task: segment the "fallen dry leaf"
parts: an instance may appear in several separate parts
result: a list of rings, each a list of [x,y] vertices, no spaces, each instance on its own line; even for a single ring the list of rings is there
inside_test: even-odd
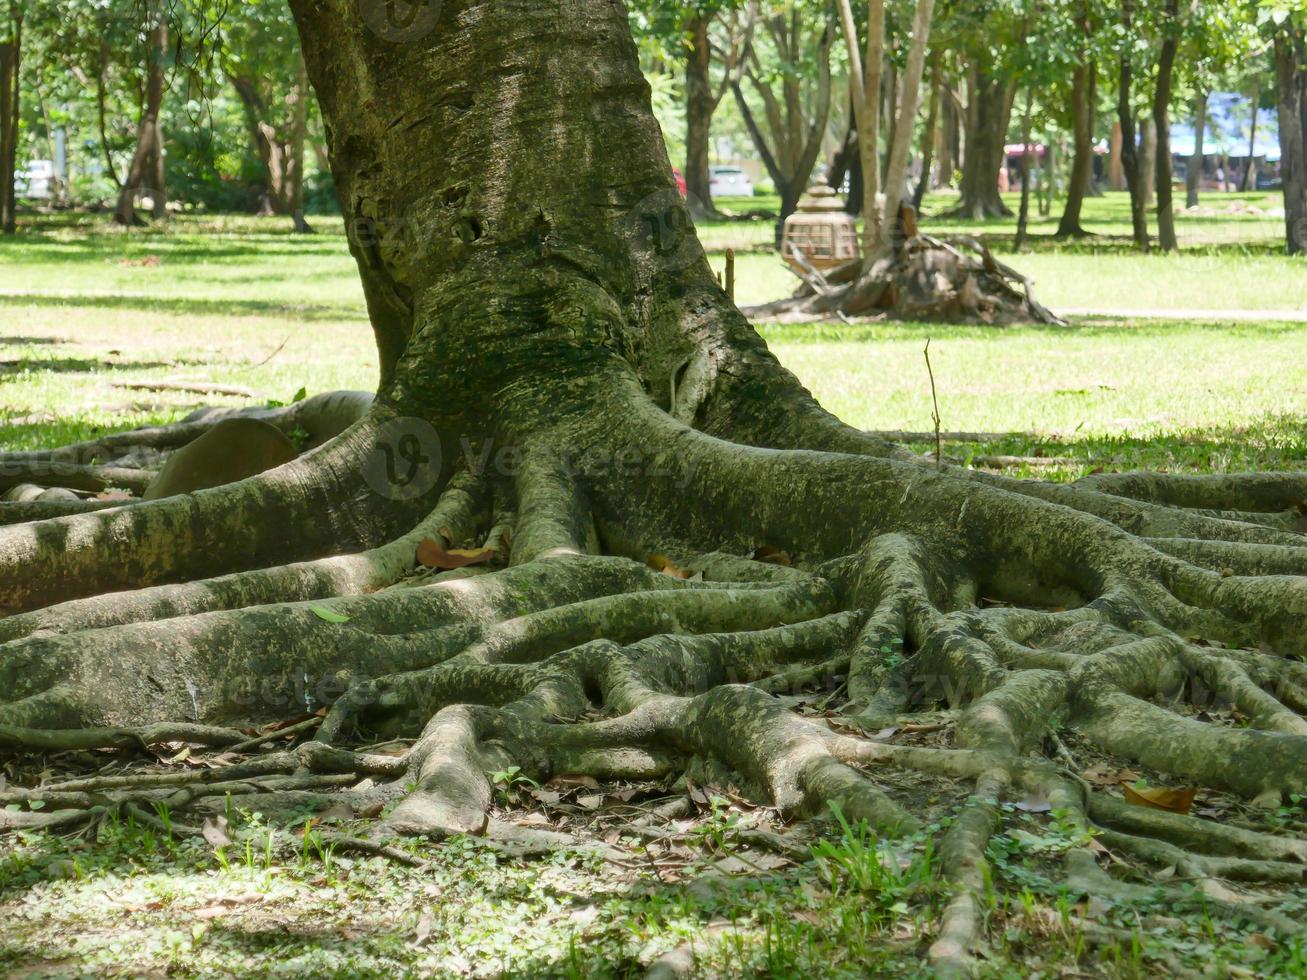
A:
[[[441,570],[450,570],[474,565],[485,564],[493,560],[497,553],[494,549],[485,548],[477,549],[445,549],[436,539],[426,538],[419,545],[417,551],[417,560],[424,566]]]
[[[1123,788],[1126,801],[1131,804],[1186,815],[1190,812],[1197,792],[1196,788],[1173,789],[1158,787],[1152,787],[1144,789],[1137,789],[1125,784]]]

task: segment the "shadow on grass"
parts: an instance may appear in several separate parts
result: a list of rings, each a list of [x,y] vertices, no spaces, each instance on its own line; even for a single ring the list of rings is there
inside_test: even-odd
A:
[[[1307,420],[1291,414],[1269,415],[1251,424],[1188,429],[1152,436],[1020,432],[979,434],[998,438],[970,441],[946,441],[944,455],[954,461],[1013,476],[1068,481],[1097,472],[1152,470],[1185,474],[1307,470]],[[907,444],[917,453],[934,455],[933,435],[915,432]],[[995,456],[1024,461],[1003,466],[988,465]]]
[[[217,316],[266,317],[309,321],[352,320],[367,323],[366,313],[362,308],[349,305],[315,304],[297,304],[251,299],[174,296],[87,294],[71,292],[59,295],[0,295],[0,306],[75,307],[90,307],[115,310],[132,310],[161,313],[183,317],[208,315]]]
[[[177,367],[187,362],[181,361],[138,361],[120,362],[89,358],[58,358],[52,359],[30,358],[0,360],[0,383],[12,379],[12,375],[47,373],[55,374],[72,373],[95,373],[107,370],[142,370]]]

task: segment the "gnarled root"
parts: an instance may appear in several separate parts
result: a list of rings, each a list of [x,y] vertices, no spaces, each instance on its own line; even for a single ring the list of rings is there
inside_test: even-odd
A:
[[[1213,882],[1273,888],[1302,882],[1307,846],[1300,829],[1278,834],[1130,805],[1077,775],[1085,755],[1266,803],[1307,787],[1307,546],[1280,514],[1296,506],[1297,478],[1096,479],[1075,487],[1018,484],[866,453],[750,448],[687,429],[615,375],[590,392],[589,411],[516,435],[522,462],[511,475],[460,470],[419,502],[390,510],[370,550],[285,564],[241,558],[215,540],[218,559],[201,563],[194,539],[151,568],[183,518],[297,521],[297,501],[329,498],[334,513],[359,515],[340,495],[349,466],[375,442],[380,408],[290,470],[208,494],[7,529],[7,555],[26,546],[42,575],[0,574],[10,604],[40,607],[0,622],[0,746],[10,751],[133,750],[164,740],[222,747],[245,759],[197,773],[95,778],[41,788],[39,798],[60,814],[23,810],[35,790],[7,790],[5,826],[64,826],[98,807],[191,806],[213,796],[257,791],[345,793],[367,775],[394,805],[386,830],[439,836],[492,830],[495,792],[487,773],[515,768],[533,779],[582,774],[605,780],[712,773],[796,819],[838,810],[888,836],[940,833],[941,868],[949,890],[930,960],[941,974],[966,974],[985,931],[984,900],[995,879],[986,853],[1017,811],[1053,811],[1070,837],[1065,880],[1131,902],[1142,886],[1098,867],[1104,850],[1145,866],[1175,867],[1165,894],[1288,936],[1303,930],[1285,915],[1231,901]],[[489,544],[493,562],[418,575],[416,549],[428,537],[441,547]],[[295,750],[240,738],[235,723],[322,712],[289,735],[317,734]],[[367,732],[417,738],[404,756],[373,756],[343,746]],[[188,578],[200,565],[246,566],[225,575],[90,597],[105,585]],[[640,462],[636,467],[574,468],[563,448]],[[281,558],[340,544],[328,533],[279,542]],[[947,787],[930,813],[901,790],[915,779]],[[837,718],[793,711],[816,688]],[[814,413],[777,437],[792,442],[812,423],[833,439],[831,426]],[[91,574],[89,554],[123,560],[124,571]],[[107,544],[120,521],[132,521],[140,540]],[[515,402],[507,417],[541,418],[540,406]],[[290,491],[309,474],[326,490]],[[71,543],[69,558],[42,542]]]

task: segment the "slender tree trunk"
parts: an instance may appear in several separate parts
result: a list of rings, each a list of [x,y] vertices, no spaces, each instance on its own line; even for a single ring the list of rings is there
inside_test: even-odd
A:
[[[163,125],[160,117],[156,115],[153,127],[153,146],[149,164],[149,171],[152,185],[152,218],[157,221],[167,219],[167,191],[166,154]]]
[[[1141,250],[1147,250],[1150,244],[1147,220],[1147,201],[1148,171],[1145,166],[1144,156],[1136,142],[1139,130],[1135,114],[1133,98],[1133,66],[1131,53],[1133,0],[1124,0],[1122,7],[1122,22],[1127,44],[1118,61],[1117,121],[1121,131],[1121,166],[1131,202],[1132,233],[1136,244]]]
[[[688,195],[693,207],[701,208],[706,213],[711,213],[714,209],[711,193],[709,159],[711,122],[716,106],[710,72],[712,54],[709,32],[712,15],[708,13],[697,13],[692,17],[689,27],[685,73],[686,123],[686,159],[684,176]]]
[[[1275,35],[1275,56],[1282,185],[1285,215],[1287,251],[1291,255],[1307,253],[1307,55],[1302,31],[1287,21]]]
[[[886,176],[885,203],[880,239],[883,243],[897,247],[900,204],[910,193],[906,185],[908,158],[913,139],[920,96],[920,85],[923,75],[934,12],[935,0],[917,0],[913,24],[911,45],[900,86],[900,100],[894,128],[894,138],[891,144]]]
[[[1207,125],[1207,113],[1208,93],[1203,91],[1195,99],[1194,129],[1195,133],[1195,148],[1189,162],[1186,177],[1186,208],[1195,208],[1199,206],[1201,182],[1205,165],[1204,142]]]
[[[1156,199],[1157,135],[1157,129],[1151,112],[1140,120],[1140,165],[1145,204],[1151,208]]]
[[[1026,99],[1022,127],[1023,148],[1021,174],[1021,196],[1014,250],[1018,252],[1024,248],[1028,226],[1033,147],[1031,142],[1033,115],[1033,89],[1027,88]]]
[[[1242,193],[1256,188],[1256,143],[1259,118],[1259,107],[1260,93],[1259,86],[1254,84],[1251,101],[1251,115],[1247,162],[1241,176],[1239,189]]]
[[[8,33],[8,40],[0,44],[0,233],[13,234],[16,230],[16,199],[15,182],[20,120],[20,90],[22,31],[22,18],[18,8],[11,5],[3,29]]]
[[[1042,162],[1043,178],[1041,182],[1041,191],[1038,196],[1040,217],[1048,217],[1051,213],[1055,175],[1054,158],[1057,145],[1051,141],[1045,147]]]
[[[976,220],[992,217],[1010,217],[1012,213],[1000,196],[998,185],[999,170],[1004,165],[1004,152],[1015,87],[1007,80],[998,77],[988,70],[973,65],[969,73],[969,94],[966,115],[966,150],[963,165],[961,200],[957,209],[958,214]]]
[[[1092,176],[1092,164],[1093,148],[1090,101],[1091,97],[1091,73],[1096,70],[1092,62],[1082,63],[1074,69],[1072,89],[1072,106],[1074,153],[1065,207],[1056,233],[1057,237],[1084,237],[1087,233],[1081,225],[1081,215],[1088,184]]]
[[[859,140],[853,110],[851,103],[849,121],[843,142],[832,158],[828,172],[828,185],[839,191],[847,178],[849,186],[845,207],[846,212],[852,215],[860,215],[862,208],[862,185]]]
[[[1116,191],[1123,191],[1127,189],[1122,161],[1122,150],[1124,139],[1119,119],[1113,122],[1110,140],[1108,175],[1108,183],[1111,190]]]
[[[105,77],[107,61],[107,51],[102,47],[95,80],[97,117],[101,151],[106,165],[106,172],[116,186],[121,188],[122,182],[118,175],[108,137]]]
[[[865,62],[859,51],[858,39],[850,0],[839,0],[839,9],[852,78],[857,79],[854,95],[854,111],[857,122],[862,182],[861,209],[863,221],[863,254],[869,257],[876,249],[875,237],[879,219],[876,203],[881,189],[881,171],[879,149],[881,106],[881,81],[884,58],[885,25],[884,20],[884,0],[869,0],[868,15],[868,32]]]
[[[915,210],[921,211],[925,195],[932,185],[932,169],[934,161],[934,150],[938,138],[939,120],[942,96],[940,53],[937,49],[932,56],[931,85],[929,107],[921,142],[921,155],[922,163],[920,177],[915,189],[912,202]]]
[[[1159,247],[1164,251],[1174,251],[1178,248],[1174,220],[1172,163],[1169,110],[1171,99],[1173,70],[1179,43],[1179,25],[1178,0],[1166,0],[1167,32],[1162,44],[1158,65],[1158,76],[1153,108],[1153,118],[1156,131],[1156,181]]]
[[[960,153],[961,129],[959,123],[956,97],[951,84],[945,84],[942,91],[941,124],[939,139],[939,178],[938,187],[953,187]]]
[[[149,164],[161,134],[158,127],[164,89],[164,64],[168,45],[165,15],[156,5],[150,4],[151,18],[154,22],[150,30],[146,72],[145,102],[138,128],[136,148],[121,187],[115,213],[115,221],[126,226],[137,225],[140,221],[135,210],[135,200],[147,179],[157,179],[157,171],[151,175]],[[158,188],[155,195],[162,195],[162,188]]]
[[[305,170],[304,163],[308,125],[310,91],[305,64],[302,55],[297,60],[296,80],[291,95],[293,102],[289,137],[287,143],[287,206],[293,220],[294,232],[302,234],[312,233],[312,229],[306,219],[304,211]]]

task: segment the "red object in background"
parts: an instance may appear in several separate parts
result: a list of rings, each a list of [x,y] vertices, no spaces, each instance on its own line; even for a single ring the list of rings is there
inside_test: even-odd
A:
[[[688,197],[687,181],[679,169],[673,168],[672,172],[677,186],[678,191],[683,198]]]

